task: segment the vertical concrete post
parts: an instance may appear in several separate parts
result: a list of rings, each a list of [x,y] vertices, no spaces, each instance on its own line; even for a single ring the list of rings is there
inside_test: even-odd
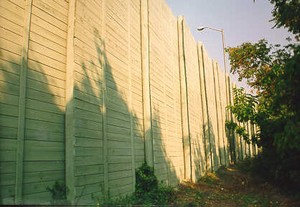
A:
[[[211,131],[210,122],[210,118],[208,106],[208,100],[207,85],[207,81],[206,70],[209,64],[206,59],[204,55],[204,48],[202,44],[201,47],[201,54],[203,62],[202,65],[202,70],[200,70],[201,82],[202,86],[201,97],[203,109],[203,130],[205,147],[206,163],[206,169],[207,173],[212,171],[213,162],[212,151],[211,140],[211,136],[210,129]]]
[[[213,79],[214,94],[216,118],[216,131],[214,145],[213,147],[216,149],[212,151],[215,153],[212,157],[213,157],[213,163],[214,161],[213,167],[213,171],[216,171],[219,167],[221,162],[220,157],[220,144],[219,139],[220,141],[219,130],[220,126],[219,119],[220,114],[219,113],[219,107],[218,98],[219,98],[218,94],[219,90],[217,82],[216,65],[215,61],[213,59],[212,61]]]
[[[184,178],[190,180],[192,179],[192,166],[191,147],[190,128],[189,119],[188,98],[187,78],[186,75],[186,66],[184,40],[184,19],[181,15],[178,18],[178,47],[179,55],[180,77],[181,106],[182,128],[183,145],[184,165]]]
[[[218,133],[219,155],[220,165],[226,165],[225,156],[225,146],[223,130],[224,124],[225,124],[223,120],[223,114],[222,103],[221,99],[222,99],[221,93],[220,74],[220,70],[217,62],[215,62],[214,66],[216,67],[214,68],[215,74],[214,72],[215,80],[215,91],[216,97],[217,115],[217,119],[218,119],[217,123]]]
[[[203,47],[202,43],[198,42],[197,45],[197,52],[198,58],[199,72],[200,92],[202,111],[202,122],[203,124],[202,129],[203,133],[202,140],[204,147],[205,159],[204,168],[206,171],[210,171],[211,166],[210,149],[209,140],[208,127],[207,122],[208,124],[208,115],[207,98],[205,72],[205,68]]]
[[[128,6],[127,12],[127,16],[128,20],[127,25],[128,28],[127,37],[128,42],[127,47],[127,62],[128,72],[129,82],[128,86],[129,98],[128,105],[130,113],[130,135],[131,159],[132,181],[132,192],[136,191],[135,190],[135,158],[134,139],[134,125],[133,110],[132,83],[132,70],[133,70],[131,66],[131,2],[130,0],[126,0],[127,8]]]
[[[18,112],[18,130],[17,134],[16,169],[16,173],[15,196],[15,203],[18,204],[22,203],[23,187],[23,171],[24,149],[25,127],[25,121],[26,99],[27,76],[28,64],[28,54],[30,34],[31,17],[32,9],[32,0],[26,0],[25,15],[24,23],[23,40],[23,45],[21,57],[20,85]]]
[[[152,120],[151,103],[150,80],[150,65],[149,42],[149,5],[148,7],[149,1],[147,0],[141,0],[141,44],[142,60],[141,62],[142,66],[143,88],[143,110],[144,118],[143,122],[144,126],[145,151],[145,159],[148,165],[154,168],[153,145]]]
[[[109,193],[108,170],[108,147],[107,126],[107,110],[106,106],[107,100],[106,76],[107,67],[107,57],[102,55],[102,65],[102,86],[101,84],[102,90],[101,88],[102,94],[102,127],[103,147],[103,153],[104,179],[103,177],[104,185],[104,193],[103,197],[108,199]],[[106,39],[105,38],[105,34],[106,28],[105,29],[106,21],[106,17],[105,19],[106,13],[106,0],[102,0],[102,24],[101,26],[102,30],[101,35],[102,40]],[[105,43],[103,40],[103,50],[105,50]]]
[[[74,36],[75,18],[75,14],[76,0],[70,0],[69,3],[68,24],[67,37],[67,44],[66,67],[66,82],[65,91],[66,101],[65,106],[66,104],[65,127],[65,143],[66,147],[65,156],[65,171],[66,185],[68,189],[67,196],[67,200],[72,203],[74,202],[75,198],[74,173],[74,159],[75,153],[74,149],[75,145],[74,124],[73,125],[74,117]]]

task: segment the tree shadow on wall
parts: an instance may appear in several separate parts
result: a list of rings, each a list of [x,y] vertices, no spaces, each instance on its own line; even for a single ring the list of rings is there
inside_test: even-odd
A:
[[[162,132],[162,130],[161,119],[158,111],[154,107],[152,119],[153,141],[153,147],[154,167],[155,175],[157,176],[159,180],[165,184],[173,186],[177,185],[179,182],[179,178],[177,174],[176,175],[176,170],[171,158],[168,156],[172,156],[173,155],[168,155],[167,146],[169,142],[169,137],[164,136]],[[175,156],[174,153],[173,156]]]
[[[84,57],[88,53],[83,50],[83,56],[76,56],[74,64],[74,79],[75,83],[73,101],[74,119],[69,127],[74,127],[75,144],[73,153],[74,157],[74,181],[76,196],[73,202],[77,204],[92,204],[97,199],[104,199],[104,183],[108,184],[109,194],[113,197],[125,195],[134,191],[134,172],[144,161],[144,141],[142,119],[131,108],[125,89],[119,87],[113,74],[114,69],[110,64],[106,54],[105,43],[95,29],[95,46],[97,57],[87,62]],[[65,103],[65,79],[54,74],[57,69],[30,54],[29,56],[30,62],[28,66],[25,108],[25,128],[23,168],[22,198],[22,204],[45,204],[54,202],[51,193],[47,189],[52,188],[56,182],[65,183],[65,108],[69,107],[69,103]],[[20,61],[18,56],[1,51],[0,119],[0,168],[1,204],[14,204],[15,195],[17,156],[17,139],[19,108]],[[162,162],[166,165],[170,182],[177,180],[177,176],[173,169],[172,163],[167,156],[166,150],[159,131],[155,138],[156,149],[155,153],[160,154]],[[154,114],[152,122],[159,122],[159,114]],[[105,168],[107,172],[108,180],[104,180]],[[157,173],[161,173],[157,167]],[[104,65],[105,74],[102,70]]]
[[[130,87],[128,80],[124,79],[128,73],[130,69],[126,63],[121,63],[116,67],[110,63],[105,42],[101,37],[98,31],[94,29],[94,41],[97,54],[97,58],[89,61],[81,60],[78,64],[75,77],[78,76],[76,80],[74,92],[75,136],[76,141],[75,150],[75,163],[74,167],[75,175],[76,203],[81,204],[85,204],[92,198],[99,201],[105,199],[105,191],[108,190],[108,196],[114,198],[120,196],[125,196],[134,191],[134,181],[135,169],[141,166],[144,161],[144,147],[143,122],[142,117],[137,115],[130,103]],[[154,153],[161,155],[160,159],[165,163],[170,178],[176,177],[175,173],[170,169],[171,163],[166,156],[165,146],[162,142],[161,137],[161,131],[155,137],[155,143],[156,147]],[[158,122],[159,116],[154,115],[152,122]],[[160,169],[156,169],[158,175]],[[142,84],[139,89],[142,90]]]
[[[208,119],[208,122],[204,123],[203,128],[205,129],[204,131],[205,139],[207,139],[206,145],[205,146],[205,150],[208,163],[209,161],[210,167],[208,164],[207,168],[208,173],[209,171],[213,172],[217,170],[219,168],[220,160],[218,156],[217,155],[218,146],[216,144],[216,139],[212,123],[210,119]]]
[[[60,87],[65,82],[58,77],[52,77],[50,75],[56,70],[44,62],[38,60],[32,53],[29,57],[30,61],[21,60],[18,55],[2,50],[0,56],[1,66],[0,70],[1,74],[0,101],[0,181],[0,204],[15,204],[16,190],[22,190],[21,201],[22,204],[42,204],[53,202],[53,197],[47,189],[52,187],[57,181],[63,185],[65,179],[64,150],[65,146],[64,133],[64,104],[65,100],[64,95],[64,89]],[[26,88],[20,88],[22,70],[21,66],[23,61],[23,65],[28,65],[27,74],[25,78]],[[23,152],[18,146],[18,136],[22,136],[18,133],[18,127],[20,132],[24,133]],[[25,95],[24,105],[19,106],[21,89],[25,91]],[[23,182],[16,187],[16,176],[22,178]],[[20,117],[19,109],[24,110],[25,117]],[[24,121],[24,126],[20,125],[19,117]],[[22,169],[22,174],[17,173],[17,169]],[[18,154],[20,159],[18,160]]]
[[[195,175],[195,179],[196,181],[200,179],[200,177],[204,176],[206,172],[206,156],[204,151],[204,157],[203,154],[202,149],[207,150],[204,148],[206,147],[204,143],[205,139],[204,141],[203,135],[202,137],[197,136],[194,143],[191,145],[194,147],[193,152],[194,162],[195,170],[194,168]],[[202,147],[203,145],[204,147]]]
[[[183,150],[186,151],[184,156],[188,156],[185,159],[185,166],[186,170],[185,179],[189,180],[193,182],[197,182],[197,180],[205,174],[207,170],[206,169],[207,166],[206,161],[206,153],[201,150],[206,148],[205,147],[204,141],[204,135],[200,138],[198,135],[197,138],[193,138],[190,134],[191,137],[185,137],[184,140],[185,147],[187,147]],[[204,153],[204,157],[202,154]],[[203,145],[204,147],[201,146]]]

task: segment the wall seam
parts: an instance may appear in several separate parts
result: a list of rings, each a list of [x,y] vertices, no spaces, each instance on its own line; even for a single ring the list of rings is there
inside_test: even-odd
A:
[[[108,144],[108,140],[106,132],[107,119],[106,121],[107,114],[106,103],[107,96],[106,81],[106,77],[107,61],[106,57],[102,57],[104,58],[102,68],[102,126],[103,146],[103,155],[104,175],[104,182],[103,180],[104,186],[104,198],[108,198],[109,197],[109,193],[108,172],[108,148],[107,150]],[[105,50],[105,43],[104,39],[106,31],[105,17],[106,13],[106,0],[102,0],[102,30],[101,34],[103,50]]]
[[[19,205],[22,201],[23,193],[23,176],[24,164],[23,166],[24,158],[24,150],[25,128],[25,124],[26,96],[27,82],[28,60],[28,55],[30,36],[31,18],[32,12],[32,8],[33,0],[27,0],[26,2],[25,15],[27,15],[24,20],[24,28],[23,45],[21,57],[20,85],[19,90],[20,96],[19,94],[18,116],[19,114],[18,121],[17,147],[16,154],[16,174],[15,197],[15,203]]]
[[[131,147],[131,154],[132,182],[132,192],[136,191],[135,190],[135,158],[134,139],[134,130],[133,111],[133,107],[132,84],[132,76],[131,57],[131,15],[130,17],[131,11],[131,1],[129,0],[127,0],[128,12],[127,10],[128,24],[128,32],[127,36],[128,40],[128,64],[129,84],[129,100],[128,102],[130,110],[129,109],[130,117],[130,127]]]
[[[66,104],[65,125],[65,145],[66,143],[65,152],[65,175],[66,185],[68,189],[67,196],[67,200],[73,204],[75,200],[75,195],[74,170],[75,142],[74,121],[74,85],[75,87],[74,80],[74,38],[75,22],[76,4],[76,0],[70,0],[69,3],[68,26],[67,37],[67,42],[66,73],[66,83],[65,93],[66,101],[65,106]]]

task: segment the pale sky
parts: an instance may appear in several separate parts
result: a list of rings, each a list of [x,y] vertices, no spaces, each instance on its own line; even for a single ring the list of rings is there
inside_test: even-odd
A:
[[[220,29],[224,29],[225,45],[231,47],[237,46],[245,42],[256,42],[263,38],[269,41],[269,43],[285,45],[289,43],[286,40],[287,37],[294,37],[284,29],[272,29],[274,22],[269,22],[272,18],[271,12],[273,7],[268,0],[256,0],[255,3],[251,0],[166,0],[167,3],[175,16],[182,15],[185,17],[186,22],[193,34],[196,41],[201,41],[204,45],[210,57],[218,62],[223,69],[223,59],[221,33],[206,29],[201,32],[196,31],[196,28],[200,26],[207,26]],[[236,76],[231,78],[236,82]]]

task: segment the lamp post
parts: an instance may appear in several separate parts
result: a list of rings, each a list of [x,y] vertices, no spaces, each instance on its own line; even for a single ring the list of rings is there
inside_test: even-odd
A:
[[[204,29],[208,29],[216,31],[221,32],[222,36],[222,40],[223,54],[224,68],[225,74],[226,76],[227,71],[226,67],[226,63],[225,48],[224,34],[224,30],[223,29],[219,29],[206,26],[204,27],[198,27],[197,30],[199,31],[203,31]]]
[[[228,89],[227,76],[226,78],[227,74],[226,64],[225,47],[224,35],[224,31],[223,29],[219,29],[206,26],[204,27],[198,27],[197,30],[199,31],[203,31],[204,29],[208,29],[213,30],[219,32],[221,32],[222,38],[223,55],[224,67],[225,76],[224,74],[225,80],[226,96],[226,107],[229,103],[229,95],[228,97],[229,93]],[[226,120],[230,120],[229,117],[228,110],[225,114],[225,118]],[[225,165],[227,165],[227,162],[225,157]],[[223,144],[225,145],[224,141],[223,139]],[[226,158],[226,155],[225,156]],[[220,161],[221,163],[221,160]]]

